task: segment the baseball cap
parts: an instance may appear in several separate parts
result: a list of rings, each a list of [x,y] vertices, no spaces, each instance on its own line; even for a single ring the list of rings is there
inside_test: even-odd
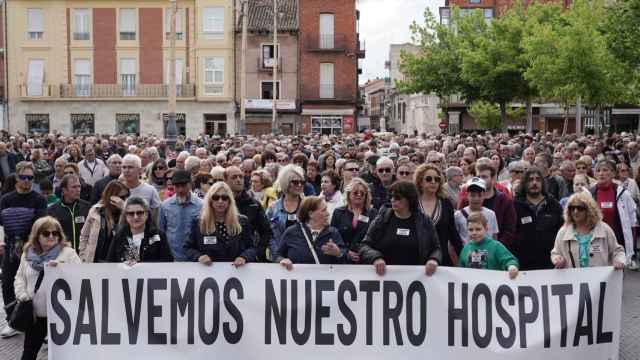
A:
[[[480,190],[481,191],[486,191],[486,185],[485,181],[478,177],[473,177],[468,181],[466,185],[468,191]]]
[[[191,177],[189,173],[187,171],[177,169],[174,173],[171,180],[174,185],[179,184],[183,184],[190,183],[191,181]]]

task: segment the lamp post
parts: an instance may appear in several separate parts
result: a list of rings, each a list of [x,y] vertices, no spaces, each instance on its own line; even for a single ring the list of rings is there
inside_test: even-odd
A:
[[[274,53],[273,74],[272,95],[272,133],[275,134],[277,133],[277,105],[276,101],[278,96],[277,81],[277,74],[279,62],[278,35],[278,19],[277,0],[273,0],[273,31]]]
[[[176,99],[177,95],[176,80],[176,26],[177,4],[177,0],[170,0],[171,4],[170,36],[170,69],[169,73],[170,79],[169,85],[168,110],[168,119],[166,127],[166,142],[169,147],[174,148],[175,146],[177,133],[176,114]]]

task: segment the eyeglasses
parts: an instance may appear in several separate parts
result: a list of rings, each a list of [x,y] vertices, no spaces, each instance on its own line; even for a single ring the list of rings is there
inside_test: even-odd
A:
[[[212,201],[215,202],[222,200],[222,201],[226,202],[230,200],[228,196],[226,195],[212,195],[211,198]]]
[[[355,167],[353,168],[345,168],[345,171],[354,172],[360,171],[359,170],[359,168]]]
[[[47,238],[51,236],[58,237],[60,236],[60,232],[58,231],[42,231],[41,234],[43,237]]]
[[[392,173],[393,171],[393,169],[391,168],[381,168],[376,171],[379,173]]]
[[[410,176],[411,174],[411,172],[407,171],[400,171],[399,170],[398,175],[403,176]]]
[[[143,217],[146,213],[146,211],[141,210],[139,211],[128,211],[126,212],[126,216],[131,217]]]
[[[288,163],[288,159],[281,159],[277,160],[278,163],[282,163],[284,164]]]
[[[366,194],[366,192],[362,191],[353,191],[352,194],[356,196],[365,196]]]
[[[18,178],[23,181],[33,181],[34,177],[33,175],[18,175]]]
[[[291,180],[290,184],[296,186],[300,186],[304,184],[305,183],[301,180]]]
[[[433,182],[440,183],[441,181],[441,177],[436,176],[434,177],[430,176],[426,176],[424,179],[425,182],[429,183]]]
[[[63,173],[66,175],[75,175],[75,172],[73,171],[67,171]]]
[[[569,211],[572,212],[577,210],[578,211],[584,211],[588,208],[584,205],[580,204],[581,205],[570,205],[569,207]]]
[[[159,170],[165,170],[168,168],[161,166],[160,166],[155,169],[156,171]]]
[[[241,179],[243,178],[243,174],[238,174],[234,175],[230,175],[229,178],[230,179],[232,180]]]

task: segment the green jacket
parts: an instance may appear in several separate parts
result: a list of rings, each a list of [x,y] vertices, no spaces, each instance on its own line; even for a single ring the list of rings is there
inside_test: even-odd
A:
[[[519,263],[516,257],[501,243],[486,236],[483,240],[478,243],[471,241],[464,246],[460,255],[460,267],[487,269],[490,270],[507,270],[511,264],[519,268]]]

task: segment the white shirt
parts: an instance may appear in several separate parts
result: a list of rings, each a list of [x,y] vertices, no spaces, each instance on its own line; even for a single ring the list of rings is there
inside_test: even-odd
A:
[[[78,163],[79,173],[80,177],[84,180],[84,182],[92,186],[99,180],[109,175],[109,169],[101,159],[96,159],[92,162],[90,162],[86,159],[82,160]]]
[[[464,244],[469,243],[469,236],[467,226],[467,219],[464,215],[461,210],[455,210],[454,217],[456,228]],[[487,221],[488,228],[487,235],[497,239],[497,235],[499,232],[497,221],[494,211],[489,209],[485,207],[482,207],[482,213]],[[469,205],[463,209],[470,215],[472,211],[471,211]]]

